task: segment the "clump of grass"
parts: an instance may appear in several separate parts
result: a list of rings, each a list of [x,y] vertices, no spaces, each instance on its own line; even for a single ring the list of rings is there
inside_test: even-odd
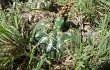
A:
[[[90,38],[88,38],[86,42],[82,42],[82,45],[81,43],[80,49],[76,49],[75,54],[74,52],[74,56],[75,56],[77,61],[75,70],[84,69],[89,70],[94,69],[92,70],[96,70],[98,64],[100,60],[104,58],[108,58],[109,56],[109,49],[110,51],[109,44],[109,31],[106,26],[108,23],[108,17],[106,14],[104,18],[103,18],[101,23],[99,23],[100,29],[97,30],[98,33],[100,33],[100,37],[98,37],[99,39],[98,44],[96,44],[96,40],[95,37],[90,36]]]
[[[1,34],[0,38],[1,36],[0,41],[1,47],[0,47],[1,49],[0,54],[1,52],[1,56],[0,59],[1,57],[0,63],[1,61],[0,65],[4,67],[9,69],[13,69],[14,64],[14,60],[17,59],[18,59],[23,55],[25,54],[23,53],[28,45],[28,42],[24,38],[22,34],[22,31],[19,31],[19,25],[22,24],[22,20],[21,15],[19,11],[18,9],[17,11],[18,7],[16,10],[10,10],[10,12],[0,11],[1,16],[0,17],[0,34],[1,32],[0,36]]]

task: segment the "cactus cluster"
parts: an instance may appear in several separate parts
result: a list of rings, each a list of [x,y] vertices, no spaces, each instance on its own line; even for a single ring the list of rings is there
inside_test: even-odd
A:
[[[67,47],[71,47],[75,46],[74,43],[77,43],[78,45],[79,41],[78,42],[76,41],[80,39],[80,37],[75,37],[78,35],[74,32],[75,30],[71,27],[66,31],[62,31],[64,30],[64,26],[67,25],[68,13],[68,8],[69,10],[71,6],[67,5],[66,6],[65,5],[59,13],[58,12],[54,20],[47,21],[43,22],[43,21],[38,22],[34,22],[36,23],[34,28],[31,32],[30,42],[35,45],[37,45],[36,49],[41,53],[43,53],[41,54],[47,53],[47,56],[51,58],[56,58],[58,61],[61,57],[61,56],[65,55],[67,51],[66,52]],[[70,5],[73,4],[72,2]],[[75,39],[78,38],[77,40]]]

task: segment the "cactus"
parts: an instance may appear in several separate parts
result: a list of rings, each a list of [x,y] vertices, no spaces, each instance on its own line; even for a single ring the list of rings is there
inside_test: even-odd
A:
[[[70,28],[68,31],[64,32],[62,32],[64,25],[66,25],[67,19],[67,15],[64,15],[68,13],[67,11],[67,7],[66,9],[65,7],[66,11],[64,9],[63,7],[63,11],[64,11],[66,12],[59,12],[55,19],[54,18],[54,23],[51,22],[53,21],[43,22],[37,22],[35,26],[35,27],[31,33],[34,33],[30,35],[32,35],[30,41],[34,44],[40,47],[36,48],[41,50],[39,52],[43,54],[46,53],[47,53],[47,57],[49,58],[53,58],[57,60],[60,60],[61,58],[61,56],[65,55],[66,47],[70,46],[74,46],[73,43],[80,43],[79,42],[79,41],[77,42],[75,39],[74,41],[75,37],[78,38],[77,40],[81,39],[79,38],[81,37],[76,37],[77,35],[73,32],[74,30]]]

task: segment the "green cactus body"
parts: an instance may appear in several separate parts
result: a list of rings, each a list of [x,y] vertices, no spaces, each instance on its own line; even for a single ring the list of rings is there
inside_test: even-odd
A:
[[[73,42],[71,43],[78,42],[74,40],[76,36],[75,33],[70,31],[62,32],[63,28],[63,27],[65,24],[67,20],[64,19],[64,17],[57,17],[54,22],[55,23],[51,24],[53,22],[49,21],[51,22],[37,22],[35,28],[36,26],[35,31],[36,29],[34,39],[35,39],[39,40],[36,42],[38,46],[41,45],[39,46],[41,47],[37,47],[41,50],[42,54],[45,53],[47,54],[47,57],[51,58],[55,58],[56,60],[60,60],[62,56],[64,56],[66,51],[66,47],[71,46],[75,46],[70,43]],[[50,28],[52,27],[52,28],[51,30],[47,30]],[[71,30],[73,30],[72,28]],[[68,44],[65,44],[66,43]]]

